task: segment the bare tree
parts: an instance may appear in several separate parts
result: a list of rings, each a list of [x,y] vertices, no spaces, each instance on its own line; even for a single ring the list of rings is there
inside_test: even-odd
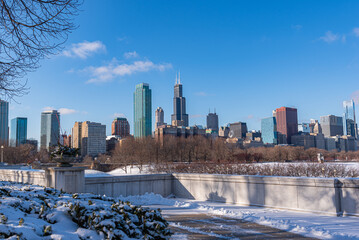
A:
[[[73,18],[77,13],[82,0],[0,0],[0,92],[0,96],[12,98],[16,96],[20,96],[27,93],[26,82],[23,78],[27,72],[32,71],[39,67],[39,60],[60,50],[61,46],[67,39],[68,35],[76,27],[73,22]]]

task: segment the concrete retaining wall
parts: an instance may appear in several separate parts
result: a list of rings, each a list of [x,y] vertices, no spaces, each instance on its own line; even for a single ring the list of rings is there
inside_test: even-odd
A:
[[[45,171],[41,170],[25,170],[5,169],[0,169],[0,180],[3,181],[9,181],[16,182],[27,183],[35,185],[45,186],[46,183],[45,178]]]
[[[166,197],[172,193],[172,180],[173,178],[171,174],[153,174],[149,175],[132,175],[124,176],[102,177],[85,177],[85,192],[99,194],[109,196],[116,197],[120,196],[139,195],[152,192]]]
[[[173,174],[174,178],[173,183],[173,194],[179,197],[200,200],[205,200],[255,206],[268,207],[304,211],[321,213],[333,215],[354,215],[359,216],[359,179],[309,178],[281,177],[253,176],[218,175],[196,174]]]

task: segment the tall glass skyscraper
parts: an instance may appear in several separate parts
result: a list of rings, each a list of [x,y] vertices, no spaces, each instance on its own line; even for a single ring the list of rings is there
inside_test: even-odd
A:
[[[46,111],[41,113],[41,127],[40,146],[41,148],[45,148],[49,150],[50,147],[53,147],[58,145],[60,140],[60,114],[57,110],[54,110],[50,111]]]
[[[134,93],[134,137],[137,137],[135,138],[150,136],[152,133],[152,116],[151,89],[150,89],[148,84],[144,83],[142,83],[137,85]]]
[[[173,113],[171,117],[172,123],[172,125],[179,126],[183,126],[188,127],[189,124],[188,119],[188,114],[186,114],[186,100],[184,96],[183,98],[183,89],[182,85],[180,81],[180,74],[178,80],[176,77],[176,80],[174,88],[173,109]]]
[[[278,136],[277,131],[276,118],[274,117],[269,117],[261,120],[261,134],[263,143],[268,144],[277,144],[278,142]]]
[[[9,136],[9,103],[3,100],[0,100],[0,144],[4,144],[6,145],[8,144]]]
[[[358,135],[357,128],[355,112],[355,104],[353,100],[349,101],[343,101],[343,106],[344,110],[343,119],[344,133],[345,135],[349,135],[355,137],[357,140]]]
[[[10,145],[14,147],[23,144],[25,144],[27,139],[27,118],[19,117],[18,117],[11,120],[11,128]]]

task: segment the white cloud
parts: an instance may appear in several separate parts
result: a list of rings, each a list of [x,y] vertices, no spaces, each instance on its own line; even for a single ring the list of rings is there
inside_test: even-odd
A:
[[[359,26],[358,28],[354,28],[353,31],[354,35],[357,37],[359,37]]]
[[[124,53],[124,57],[127,59],[132,58],[137,58],[139,56],[137,52],[135,51],[131,52],[128,52]]]
[[[172,68],[172,65],[167,63],[161,64],[156,64],[151,61],[147,60],[141,61],[136,61],[130,64],[119,64],[115,58],[112,62],[107,65],[98,67],[89,67],[84,70],[89,72],[92,78],[86,82],[89,83],[96,83],[109,82],[114,78],[120,76],[120,77],[137,73],[142,72],[148,72],[152,70],[164,71],[167,69]]]
[[[69,57],[78,57],[82,59],[85,59],[94,53],[100,52],[102,51],[106,51],[106,48],[104,44],[100,41],[96,41],[92,42],[84,41],[85,42],[74,44],[72,44],[72,46],[70,50],[67,50],[63,51],[63,55]]]
[[[298,24],[296,25],[292,25],[291,28],[297,30],[303,29],[302,28],[303,26]]]
[[[67,115],[76,113],[79,111],[72,109],[65,108],[61,108],[57,111],[59,111],[61,115]]]
[[[330,31],[327,31],[324,36],[320,37],[319,39],[324,41],[328,43],[330,43],[336,41],[340,38],[339,34],[335,34]]]
[[[209,95],[205,92],[196,92],[195,95],[200,96],[207,96]]]
[[[45,106],[47,107],[42,108],[42,111],[50,111],[55,110],[55,108],[50,106]]]

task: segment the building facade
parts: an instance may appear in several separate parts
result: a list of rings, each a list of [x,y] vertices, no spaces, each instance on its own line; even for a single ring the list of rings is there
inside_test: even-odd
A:
[[[143,137],[151,136],[152,132],[152,116],[151,89],[150,89],[148,84],[144,83],[142,83],[137,85],[134,93],[134,137],[138,138]]]
[[[328,137],[340,135],[340,136],[343,135],[343,118],[338,116],[330,115],[326,116],[322,116],[320,117],[320,121],[322,132],[326,138],[327,137]]]
[[[84,156],[90,156],[94,157],[99,155],[100,154],[105,154],[106,152],[106,125],[102,125],[101,123],[97,123],[88,121],[82,122],[81,150],[81,155]]]
[[[286,136],[287,143],[291,145],[291,136],[296,135],[298,132],[298,127],[297,110],[296,108],[282,107],[277,109],[276,110],[276,115],[277,131],[282,134]]]
[[[166,125],[164,121],[164,110],[160,107],[159,106],[156,110],[155,115],[155,125],[157,129],[159,126]]]
[[[274,117],[269,117],[261,120],[261,134],[262,140],[264,144],[278,144],[278,138],[277,129],[276,118]]]
[[[298,124],[298,132],[307,133],[311,133],[311,131],[310,124],[308,123],[302,123]]]
[[[50,111],[46,111],[41,113],[41,126],[40,143],[40,147],[48,150],[52,147],[58,146],[60,142],[60,114],[57,110],[54,110]]]
[[[125,118],[115,118],[112,123],[112,135],[120,136],[122,138],[128,137],[130,134],[130,125],[127,119]]]
[[[10,145],[14,147],[18,146],[22,144],[25,144],[27,139],[27,118],[19,117],[18,117],[11,120],[11,124],[10,141]]]
[[[206,123],[207,121],[207,128],[209,129],[213,129],[213,130],[218,132],[219,129],[218,116],[216,113],[209,113],[207,116]]]
[[[176,77],[176,82],[174,88],[173,109],[173,113],[171,117],[172,125],[177,126],[182,126],[187,127],[189,126],[188,115],[187,113],[186,115],[186,100],[184,96],[183,98],[183,87],[181,83],[180,76],[179,76],[178,80]]]
[[[80,148],[81,150],[81,146],[82,130],[82,122],[75,122],[74,127],[72,129],[72,133],[71,144],[73,148]]]
[[[231,138],[238,138],[245,139],[246,137],[247,130],[247,126],[245,122],[237,122],[233,123],[230,123],[229,126],[230,131],[228,136]]]
[[[343,104],[344,111],[343,118],[344,135],[348,135],[354,137],[356,140],[358,137],[357,126],[356,121],[355,108],[355,104],[353,100],[349,101],[344,101]]]
[[[4,144],[7,145],[9,140],[9,104],[7,101],[1,100],[0,101],[0,144]]]

